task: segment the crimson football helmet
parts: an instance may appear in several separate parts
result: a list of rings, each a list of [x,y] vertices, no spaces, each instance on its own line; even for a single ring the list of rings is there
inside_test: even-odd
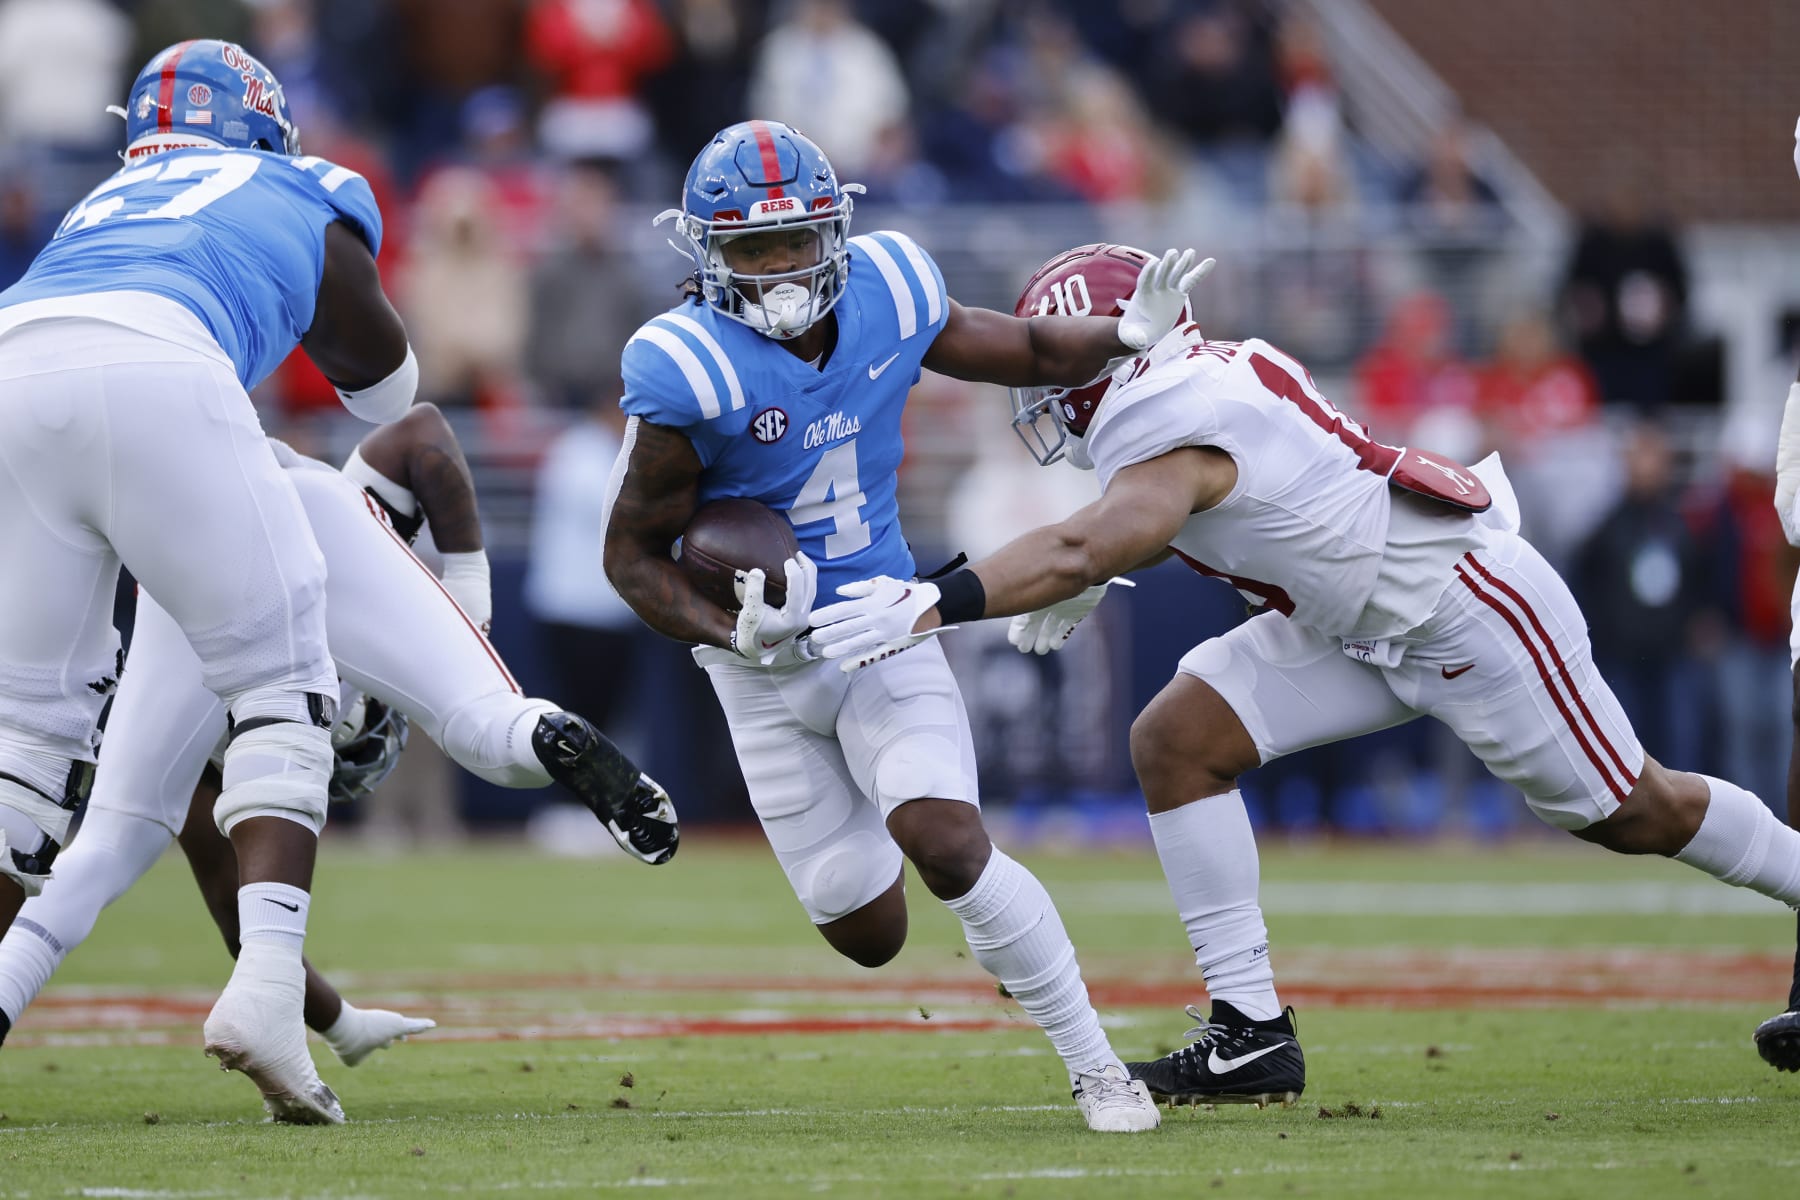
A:
[[[1019,318],[1049,315],[1120,317],[1136,288],[1141,269],[1156,259],[1145,251],[1124,245],[1093,243],[1062,252],[1041,266],[1027,283],[1013,310]],[[1118,368],[1128,356],[1123,356],[1092,381],[1077,387],[1035,387],[1010,389],[1014,429],[1040,464],[1048,465],[1063,458],[1069,436],[1083,437]],[[1190,308],[1184,304],[1179,325],[1193,320]],[[1048,414],[1053,428],[1046,432],[1041,423]]]

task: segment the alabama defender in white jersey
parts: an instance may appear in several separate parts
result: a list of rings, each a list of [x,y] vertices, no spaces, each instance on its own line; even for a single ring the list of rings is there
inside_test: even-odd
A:
[[[374,266],[383,226],[371,191],[357,173],[302,154],[280,85],[263,65],[231,43],[197,40],[168,47],[138,74],[125,100],[125,164],[74,208],[19,282],[0,295],[0,723],[0,925],[42,887],[93,769],[97,717],[118,672],[110,603],[121,561],[174,618],[204,665],[205,686],[229,709],[231,730],[216,818],[237,849],[244,950],[205,1027],[205,1047],[226,1067],[245,1071],[284,1119],[336,1121],[337,1103],[313,1071],[302,1022],[302,949],[317,834],[324,822],[336,683],[325,635],[324,568],[296,496],[268,448],[247,393],[299,344],[314,359],[353,413],[378,423],[398,418],[412,401],[418,368]]]
[[[523,694],[481,631],[492,611],[473,482],[453,432],[434,405],[423,404],[363,440],[341,473],[275,442],[277,456],[293,482],[327,565],[328,630],[349,707],[391,713],[418,724],[458,764],[501,787],[534,788],[561,781],[604,820],[626,850],[645,862],[665,862],[675,848],[673,812],[666,795],[582,717]],[[216,747],[226,733],[224,709],[202,683],[200,663],[168,614],[143,595],[83,826],[41,894],[27,902],[0,948],[0,1039],[90,929],[103,908],[124,894],[178,836],[229,950],[238,953],[234,851],[206,817],[217,790]],[[307,966],[305,1017],[348,1066],[397,1037],[421,1031],[433,1023],[344,1004],[334,988]],[[368,753],[345,749],[332,788],[367,788],[391,766],[398,749],[393,718],[377,717],[374,729],[339,732]],[[449,562],[441,585],[407,547],[426,523]],[[564,761],[558,746],[566,740],[584,748],[573,765]],[[614,791],[597,785],[626,772],[633,785]]]
[[[891,960],[906,939],[903,856],[962,922],[972,952],[1052,1038],[1089,1128],[1120,1132],[1154,1128],[1159,1117],[1145,1090],[1128,1079],[1092,1008],[1058,913],[1039,881],[991,843],[980,820],[971,734],[952,673],[935,645],[849,678],[809,656],[802,636],[815,592],[875,573],[913,573],[895,502],[904,402],[921,369],[1010,384],[1087,380],[1111,358],[1142,348],[1173,326],[1194,276],[1191,254],[1171,261],[1120,323],[1012,316],[957,305],[928,254],[906,235],[886,231],[850,238],[851,198],[816,145],[786,125],[752,120],[721,131],[692,163],[676,219],[697,267],[692,299],[644,325],[624,349],[622,406],[630,417],[606,537],[606,568],[619,593],[652,628],[692,643],[720,698],[758,817],[805,911],[836,951],[871,968]],[[763,572],[750,571],[740,611],[731,614],[706,599],[669,554],[700,503],[723,497],[750,497],[788,515],[803,553],[787,562],[785,603],[765,604]]]
[[[1800,380],[1795,381],[1788,393],[1778,440],[1774,505],[1788,543],[1800,547]],[[1800,1072],[1800,917],[1797,917],[1797,942],[1796,957],[1786,1010],[1760,1024],[1754,1035],[1761,1056],[1780,1071]],[[1794,672],[1793,717],[1795,733],[1791,749],[1787,785],[1787,816],[1790,826],[1800,829],[1800,580],[1796,580],[1791,602],[1792,626],[1790,649]],[[1800,124],[1796,128],[1795,167],[1800,171]]]
[[[1159,854],[1214,1004],[1194,1043],[1163,1059],[1129,1066],[1159,1096],[1187,1102],[1290,1100],[1304,1087],[1304,1063],[1290,1017],[1278,1002],[1257,893],[1257,853],[1236,780],[1242,772],[1289,752],[1431,715],[1450,726],[1498,777],[1519,789],[1540,819],[1621,853],[1661,853],[1790,904],[1800,902],[1800,834],[1783,826],[1753,794],[1722,780],[1670,770],[1647,757],[1591,659],[1584,620],[1563,582],[1517,531],[1516,506],[1494,459],[1470,471],[1429,452],[1383,445],[1326,401],[1302,366],[1265,341],[1210,342],[1190,323],[1087,388],[1015,394],[1016,423],[1045,462],[1063,454],[1098,473],[1103,497],[1061,524],[1031,532],[938,586],[878,580],[867,596],[814,612],[814,645],[852,665],[949,621],[1015,614],[1012,640],[1024,650],[1055,650],[1116,574],[1174,553],[1203,573],[1226,580],[1265,612],[1186,653],[1174,679],[1134,722],[1130,743]],[[1130,300],[1144,253],[1122,247],[1086,246],[1052,259],[1029,283],[1018,311],[1119,312]]]

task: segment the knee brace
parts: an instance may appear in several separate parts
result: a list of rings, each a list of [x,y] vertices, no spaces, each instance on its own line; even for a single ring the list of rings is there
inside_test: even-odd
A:
[[[13,879],[28,897],[40,894],[63,843],[67,841],[69,825],[75,811],[86,801],[94,780],[94,763],[74,761],[66,778],[62,797],[53,799],[15,777],[0,772],[0,831],[0,875]],[[35,845],[24,845],[32,828],[41,836],[31,839]]]
[[[310,694],[305,698],[310,719],[305,722],[263,716],[233,724],[223,759],[223,788],[213,810],[218,829],[228,836],[239,822],[254,817],[277,816],[294,821],[319,834],[324,824],[334,758],[330,736],[336,703],[329,697]]]

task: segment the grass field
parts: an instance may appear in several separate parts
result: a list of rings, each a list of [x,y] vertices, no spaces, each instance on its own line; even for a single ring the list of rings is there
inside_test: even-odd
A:
[[[1298,1016],[1310,1074],[1305,1100],[1290,1109],[1173,1110],[1156,1134],[1106,1138],[1085,1132],[1047,1042],[967,958],[954,920],[914,885],[912,942],[896,963],[872,973],[837,960],[809,928],[765,850],[699,833],[668,868],[548,859],[511,846],[384,859],[343,844],[325,849],[308,950],[353,999],[435,1016],[442,1028],[347,1071],[317,1042],[314,1051],[352,1119],[341,1129],[266,1126],[251,1085],[202,1058],[198,1027],[228,967],[179,860],[166,860],[101,926],[0,1050],[0,1195],[37,1197],[404,1196],[591,1193],[652,1186],[664,1194],[952,1196],[1161,1195],[1392,1197],[1793,1196],[1800,1176],[1800,1077],[1775,1075],[1756,1056],[1748,1034],[1785,993],[1793,942],[1792,915],[1665,862],[1616,859],[1586,847],[1269,849],[1263,858],[1276,968]],[[1056,894],[1117,1047],[1128,1058],[1177,1046],[1198,981],[1151,855],[1089,856],[1023,855]]]

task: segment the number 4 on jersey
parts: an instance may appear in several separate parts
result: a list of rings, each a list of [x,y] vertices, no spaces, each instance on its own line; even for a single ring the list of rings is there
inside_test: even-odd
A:
[[[826,451],[797,495],[789,513],[790,520],[797,527],[829,519],[835,522],[835,531],[825,538],[826,559],[840,558],[866,548],[871,542],[870,526],[860,518],[860,509],[866,502],[866,495],[860,488],[855,442],[853,438]]]

